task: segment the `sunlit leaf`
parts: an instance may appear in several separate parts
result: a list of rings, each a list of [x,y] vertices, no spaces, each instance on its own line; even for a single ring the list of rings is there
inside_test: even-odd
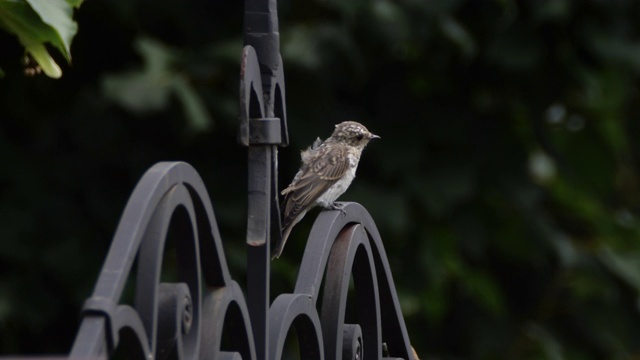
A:
[[[65,0],[69,5],[75,8],[77,8],[81,6],[84,1],[85,0]]]
[[[26,0],[40,17],[44,23],[48,25],[55,30],[57,37],[52,43],[55,46],[63,53],[69,62],[71,58],[70,51],[71,43],[77,31],[77,25],[73,20],[73,8],[64,0]]]
[[[0,26],[16,35],[29,54],[35,59],[46,74],[51,77],[58,79],[61,75],[61,70],[46,49],[45,43],[50,43],[61,51],[65,58],[70,59],[70,44],[77,29],[77,25],[73,22],[71,7],[63,0],[33,0],[29,3],[25,0],[5,0],[0,3]]]
[[[48,77],[57,78],[61,78],[62,72],[60,68],[47,51],[44,45],[38,43],[34,43],[26,46],[26,48],[42,69]]]

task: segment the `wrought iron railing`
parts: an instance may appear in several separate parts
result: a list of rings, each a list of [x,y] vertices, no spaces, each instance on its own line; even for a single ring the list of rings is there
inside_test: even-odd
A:
[[[414,359],[389,265],[379,233],[369,213],[357,203],[349,203],[340,211],[322,211],[310,232],[293,294],[281,294],[270,304],[270,243],[280,236],[277,176],[277,147],[288,144],[283,66],[280,55],[276,0],[246,0],[244,22],[245,46],[242,56],[240,98],[241,109],[240,142],[248,148],[249,172],[247,240],[247,297],[230,275],[210,199],[202,180],[194,168],[183,162],[159,163],[148,170],[134,190],[124,211],[93,293],[84,303],[80,328],[70,355],[74,359],[110,358],[116,354],[142,359],[281,359],[289,330],[296,329],[301,359]],[[176,256],[177,279],[165,280],[160,273],[167,239],[173,239]],[[130,304],[123,300],[125,291],[132,293]],[[355,288],[350,295],[351,278]],[[347,307],[348,300],[356,305]]]

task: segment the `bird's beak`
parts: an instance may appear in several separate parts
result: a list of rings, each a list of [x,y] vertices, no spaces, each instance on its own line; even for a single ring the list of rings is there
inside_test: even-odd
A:
[[[369,135],[370,139],[380,139],[381,137],[377,135],[370,133]]]

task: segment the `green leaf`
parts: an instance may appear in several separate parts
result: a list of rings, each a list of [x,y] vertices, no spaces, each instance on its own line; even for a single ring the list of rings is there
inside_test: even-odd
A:
[[[66,0],[67,3],[74,8],[79,8],[81,4],[85,1],[83,0]]]
[[[26,49],[39,64],[47,75],[54,78],[59,78],[61,75],[61,70],[47,51],[44,45],[45,42],[55,43],[59,38],[55,31],[48,25],[43,22],[40,17],[29,5],[26,1],[18,0],[0,0],[0,26],[9,32],[15,34]]]
[[[73,10],[70,4],[65,0],[26,0],[40,17],[44,23],[50,26],[56,33],[56,39],[50,42],[60,50],[68,61],[71,59],[70,50],[71,43],[77,31],[77,24],[73,20]]]
[[[60,68],[47,51],[44,45],[40,43],[35,43],[27,47],[27,49],[45,73],[48,76],[54,78],[61,78],[62,72]]]

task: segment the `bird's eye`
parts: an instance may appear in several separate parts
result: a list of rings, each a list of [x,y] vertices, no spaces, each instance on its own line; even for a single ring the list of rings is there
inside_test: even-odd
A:
[[[356,137],[357,140],[360,141],[363,139],[364,135],[362,134],[358,134]]]

